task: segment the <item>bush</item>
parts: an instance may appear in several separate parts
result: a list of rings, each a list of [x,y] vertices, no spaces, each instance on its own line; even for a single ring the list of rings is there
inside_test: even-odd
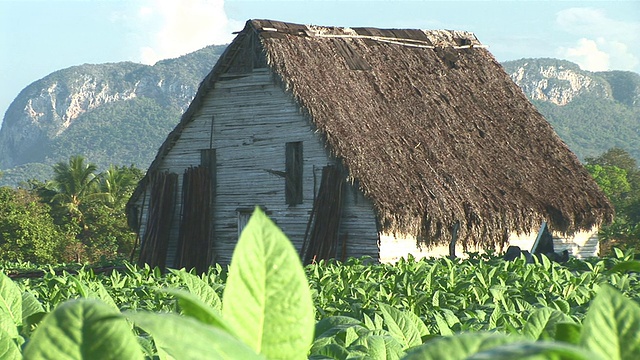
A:
[[[39,263],[54,263],[63,261],[63,251],[70,238],[54,222],[48,205],[41,202],[38,196],[22,189],[14,189],[6,187],[0,187],[0,235],[0,257],[8,261],[29,261]]]

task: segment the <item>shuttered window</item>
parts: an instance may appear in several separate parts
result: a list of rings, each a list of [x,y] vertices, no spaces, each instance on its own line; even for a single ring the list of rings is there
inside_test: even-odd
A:
[[[303,142],[286,142],[285,157],[285,190],[286,204],[291,205],[302,204],[303,200]]]
[[[246,226],[252,214],[253,210],[251,209],[239,209],[237,210],[238,222],[238,226],[237,224],[238,232],[238,240],[240,237],[242,232]]]

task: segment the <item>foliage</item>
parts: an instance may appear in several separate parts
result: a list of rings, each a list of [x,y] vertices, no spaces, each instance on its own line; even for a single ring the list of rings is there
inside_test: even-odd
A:
[[[615,147],[608,150],[597,157],[589,157],[584,160],[588,164],[596,165],[617,167],[631,173],[638,170],[637,162],[625,149]]]
[[[609,198],[616,209],[616,216],[613,223],[603,227],[600,234],[601,241],[604,245],[605,252],[614,246],[622,248],[638,248],[640,244],[640,170],[635,159],[625,150],[618,148],[613,148],[595,158],[588,158],[586,167],[598,184]]]
[[[603,166],[596,164],[586,164],[586,168],[610,200],[615,204],[620,203],[626,195],[631,189],[631,187],[627,178],[627,170],[615,166],[607,165]]]
[[[64,259],[60,256],[68,238],[67,234],[55,224],[48,205],[41,202],[39,197],[23,189],[14,189],[6,187],[0,187],[0,235],[0,257],[6,261],[29,261],[41,263],[55,263],[60,262]]]
[[[128,227],[124,209],[128,198],[143,175],[142,171],[132,166],[110,166],[108,170],[99,174],[94,163],[86,163],[83,157],[74,156],[67,162],[60,162],[53,167],[55,175],[53,181],[44,182],[33,180],[23,184],[24,189],[1,188],[0,203],[0,214],[4,220],[0,225],[0,253],[5,260],[38,262],[43,264],[67,261],[83,262],[87,261],[94,262],[110,259],[131,257],[137,236]]]
[[[47,273],[41,280],[29,279],[14,283],[0,273],[0,308],[0,328],[7,334],[0,338],[0,349],[18,359],[21,354],[43,354],[45,349],[56,344],[57,358],[104,358],[112,353],[163,359],[217,358],[406,359],[526,358],[583,359],[634,359],[640,357],[640,338],[636,335],[640,321],[640,305],[639,262],[632,261],[633,253],[617,251],[615,258],[585,262],[574,260],[563,266],[544,259],[528,265],[523,257],[511,262],[486,256],[454,261],[449,259],[403,260],[396,265],[367,265],[363,259],[351,259],[347,263],[321,262],[303,269],[295,251],[284,235],[261,213],[256,212],[244,230],[228,271],[218,266],[199,276],[180,269],[162,275],[157,269],[129,267],[125,274],[117,272],[99,276],[88,270],[80,270],[76,276]],[[129,319],[135,326],[128,326],[121,317]],[[93,351],[102,345],[110,350]],[[83,337],[72,336],[82,331]],[[124,312],[119,317],[116,308]]]

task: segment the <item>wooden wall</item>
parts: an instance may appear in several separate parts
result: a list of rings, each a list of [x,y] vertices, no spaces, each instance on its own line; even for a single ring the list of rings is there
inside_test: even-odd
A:
[[[229,263],[238,237],[239,212],[251,211],[256,205],[261,206],[267,213],[284,231],[297,249],[301,248],[313,204],[314,195],[319,188],[323,166],[337,163],[325,146],[322,136],[315,132],[312,125],[289,93],[285,92],[268,68],[258,68],[244,76],[222,77],[204,98],[203,105],[195,114],[193,121],[185,126],[180,137],[161,163],[159,170],[181,174],[191,166],[199,166],[201,149],[216,148],[216,195],[214,201],[213,221],[215,230],[212,253],[216,255],[213,261],[225,264]],[[347,237],[347,256],[360,256],[367,255],[378,259],[378,240],[375,218],[371,203],[351,183],[347,187],[340,234]],[[285,180],[281,173],[285,171],[285,143],[303,141],[303,204],[287,205],[285,199]],[[182,200],[178,194],[167,264],[173,264],[181,214]],[[142,232],[147,224],[144,214],[141,226]]]

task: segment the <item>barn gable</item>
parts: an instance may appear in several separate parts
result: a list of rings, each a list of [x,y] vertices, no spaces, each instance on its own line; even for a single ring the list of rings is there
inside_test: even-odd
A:
[[[307,26],[266,20],[249,21],[202,83],[192,103],[175,130],[168,137],[130,201],[132,223],[143,235],[155,232],[148,215],[160,212],[148,210],[151,179],[160,172],[179,174],[194,166],[210,168],[210,223],[201,229],[202,236],[210,239],[208,259],[227,262],[245,212],[256,204],[264,207],[300,249],[308,249],[312,238],[332,237],[337,239],[330,252],[337,254],[378,256],[379,233],[409,237],[428,247],[448,243],[455,227],[461,247],[504,245],[510,232],[529,232],[546,219],[554,230],[569,234],[582,229],[589,229],[612,217],[612,207],[581,164],[473,34],[465,32]],[[176,195],[169,240],[177,243],[185,212],[184,201]],[[332,181],[331,169],[347,182]],[[320,193],[323,180],[332,184],[325,193]],[[312,225],[317,222],[334,226],[328,230]],[[183,189],[183,179],[177,178],[175,189]],[[341,214],[336,220],[319,214]],[[330,207],[338,200],[342,204],[336,209]],[[329,197],[341,188],[339,197]]]

